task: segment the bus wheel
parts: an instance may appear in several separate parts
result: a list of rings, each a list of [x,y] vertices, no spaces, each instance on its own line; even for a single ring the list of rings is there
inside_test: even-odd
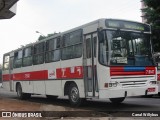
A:
[[[27,93],[23,93],[22,90],[22,88],[20,84],[18,84],[17,89],[17,94],[18,98],[22,100],[25,99],[32,97],[31,96],[31,94]]]
[[[113,103],[118,104],[124,101],[125,97],[121,97],[119,98],[110,98],[110,101]]]
[[[81,104],[82,100],[79,95],[79,91],[77,85],[73,83],[71,83],[69,89],[69,100],[71,105],[74,106],[79,106]]]

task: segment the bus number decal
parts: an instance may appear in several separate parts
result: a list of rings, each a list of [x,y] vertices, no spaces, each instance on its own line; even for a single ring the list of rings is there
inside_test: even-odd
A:
[[[25,75],[24,73],[24,79],[30,79],[30,73],[26,73]]]
[[[153,67],[146,67],[145,74],[148,75],[155,75],[155,68]]]

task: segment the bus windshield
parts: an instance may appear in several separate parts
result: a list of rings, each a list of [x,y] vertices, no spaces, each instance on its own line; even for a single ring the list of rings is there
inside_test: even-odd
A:
[[[103,54],[103,57],[100,58],[102,63],[103,64],[107,65],[107,64],[111,65],[115,65],[138,66],[150,66],[154,65],[153,62],[151,51],[151,47],[150,36],[149,34],[139,33],[124,31],[116,30],[118,31],[111,30],[107,30],[106,33],[106,40],[108,40],[108,45],[106,44],[107,46],[111,46],[109,47],[108,47],[110,52],[107,52],[106,56],[105,58],[103,53],[104,53],[101,49],[102,53],[99,54]],[[101,60],[103,59],[107,59],[108,57],[108,60]],[[104,61],[108,61],[108,63],[106,62],[102,62]]]

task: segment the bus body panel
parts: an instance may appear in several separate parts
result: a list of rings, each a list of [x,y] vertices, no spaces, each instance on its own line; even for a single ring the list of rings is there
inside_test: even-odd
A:
[[[99,98],[113,98],[122,97],[137,96],[144,95],[150,95],[157,94],[158,90],[158,86],[154,86],[153,87],[155,90],[155,91],[150,93],[149,91],[147,94],[146,94],[146,90],[149,88],[153,88],[152,87],[152,86],[147,86],[145,87],[130,88],[117,89],[119,88],[115,89],[101,90],[99,92],[99,96],[100,94]]]

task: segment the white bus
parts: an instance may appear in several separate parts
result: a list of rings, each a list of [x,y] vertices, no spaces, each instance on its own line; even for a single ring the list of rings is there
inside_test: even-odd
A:
[[[152,56],[152,46],[150,38],[151,30],[149,25],[131,21],[114,19],[100,19],[89,23],[67,31],[57,34],[45,39],[4,54],[3,61],[3,87],[11,91],[16,91],[19,98],[24,99],[28,98],[33,94],[42,94],[48,97],[56,98],[59,96],[64,96],[68,95],[70,103],[75,106],[80,104],[84,99],[104,99],[109,98],[112,103],[121,103],[126,97],[131,96],[150,95],[158,93],[157,78],[156,74],[157,70]]]
[[[154,54],[154,56],[157,67],[158,71],[157,69],[157,78],[158,82],[157,80],[158,86],[158,94],[160,97],[160,52],[158,52]]]

